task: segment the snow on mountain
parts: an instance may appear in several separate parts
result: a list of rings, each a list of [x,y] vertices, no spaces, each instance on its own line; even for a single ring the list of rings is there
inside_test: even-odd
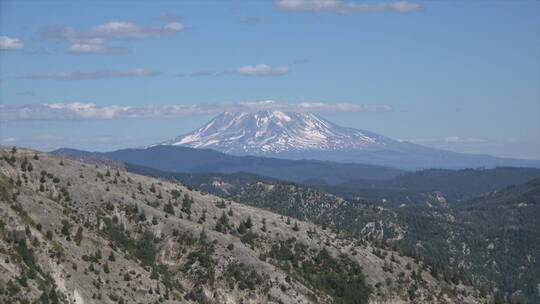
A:
[[[400,144],[399,142],[367,131],[341,127],[312,113],[287,112],[275,111],[260,111],[253,113],[235,113],[225,112],[195,131],[161,143],[158,145],[173,145],[186,146],[194,148],[208,148],[227,153],[240,154],[273,154],[287,152],[314,151],[356,150],[377,149],[388,149]]]
[[[252,113],[234,113],[226,112],[218,116],[200,128],[188,134],[155,145],[168,145],[210,149],[230,154],[268,156],[289,159],[310,159],[379,165],[407,169],[436,168],[468,168],[504,166],[540,167],[540,161],[534,161],[499,158],[487,155],[477,155],[460,153],[431,148],[404,141],[399,141],[367,131],[339,126],[313,113],[270,111],[261,111]]]

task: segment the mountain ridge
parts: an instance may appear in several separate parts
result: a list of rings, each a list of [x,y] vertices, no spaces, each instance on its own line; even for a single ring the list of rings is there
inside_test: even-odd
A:
[[[219,115],[201,127],[189,133],[149,146],[153,147],[161,145],[184,146],[195,148],[208,148],[236,155],[252,155],[293,159],[312,159],[371,164],[407,169],[432,168],[445,168],[456,169],[470,167],[518,166],[525,167],[540,167],[540,161],[503,158],[486,155],[461,153],[431,148],[405,141],[396,140],[365,130],[342,127],[313,113],[272,111],[265,110],[257,112],[226,112]]]
[[[254,156],[241,156],[231,155],[208,149],[197,149],[180,146],[171,146],[161,145],[143,149],[124,149],[111,152],[90,152],[66,148],[55,150],[53,154],[67,154],[84,157],[95,156],[103,156],[118,161],[151,167],[162,170],[180,172],[204,172],[231,173],[243,171],[290,181],[303,181],[306,177],[322,179],[331,184],[348,181],[353,177],[371,179],[388,179],[394,177],[404,171],[398,169],[374,165],[350,164],[319,160],[293,160]]]

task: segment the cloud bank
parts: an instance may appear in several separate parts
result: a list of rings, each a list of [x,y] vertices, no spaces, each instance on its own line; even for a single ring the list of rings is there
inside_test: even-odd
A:
[[[118,72],[105,69],[89,71],[83,71],[60,73],[56,73],[34,74],[16,77],[19,79],[40,80],[50,79],[51,80],[92,80],[108,78],[142,77],[155,76],[159,74],[159,72],[152,70],[139,68],[131,70]]]
[[[382,11],[392,11],[402,13],[406,13],[420,10],[422,8],[419,4],[406,1],[384,2],[370,4],[355,2],[349,2],[337,0],[279,0],[275,2],[276,7],[283,10],[315,12],[327,14],[333,13],[334,14],[343,14],[367,12]]]
[[[114,21],[96,26],[87,31],[79,31],[71,27],[49,27],[42,30],[43,35],[47,37],[66,41],[72,44],[67,52],[73,54],[115,54],[128,52],[127,47],[115,47],[108,44],[109,41],[117,41],[138,40],[168,36],[179,32],[185,29],[184,25],[178,22],[169,23],[163,26],[139,26],[132,23],[120,21]]]
[[[221,102],[210,104],[152,105],[130,106],[111,105],[101,106],[91,103],[76,102],[65,104],[58,103],[54,104],[5,105],[0,105],[0,120],[5,121],[56,120],[114,119],[166,118],[173,118],[199,115],[218,114],[224,112],[253,112],[263,110],[272,110],[306,112],[328,113],[345,112],[359,112],[392,111],[391,107],[386,105],[378,106],[370,106],[346,103],[303,102],[297,103],[286,103],[270,100],[252,102]]]
[[[24,48],[24,44],[20,39],[16,38],[11,38],[7,36],[0,36],[0,50],[16,50]]]
[[[266,64],[259,64],[255,65],[249,65],[240,67],[235,71],[239,74],[249,76],[277,76],[284,75],[290,72],[290,68],[286,66],[276,67],[272,67]]]
[[[190,73],[182,73],[175,76],[182,77],[186,76],[193,77],[223,76],[237,75],[248,76],[256,76],[260,77],[269,76],[282,76],[288,74],[291,70],[288,66],[272,67],[266,64],[259,64],[255,65],[248,65],[240,67],[234,70],[227,70],[218,72],[209,70],[203,70]]]

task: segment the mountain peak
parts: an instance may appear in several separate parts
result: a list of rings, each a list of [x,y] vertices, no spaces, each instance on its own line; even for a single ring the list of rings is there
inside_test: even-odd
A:
[[[364,149],[373,148],[388,144],[391,140],[370,132],[341,127],[313,113],[307,112],[293,112],[274,110],[263,110],[256,112],[226,112],[219,115],[203,126],[192,132],[162,143],[160,145],[174,145],[187,146],[195,148],[209,148],[228,153],[241,154],[271,154],[287,152],[312,151],[332,151],[344,149]]]

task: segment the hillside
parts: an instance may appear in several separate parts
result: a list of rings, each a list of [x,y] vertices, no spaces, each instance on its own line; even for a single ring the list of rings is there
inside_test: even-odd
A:
[[[385,303],[487,303],[489,298],[482,298],[478,290],[448,281],[434,273],[435,266],[392,250],[383,243],[324,228],[311,223],[291,219],[277,214],[191,190],[181,185],[105,167],[87,164],[36,151],[2,147],[0,151],[1,212],[0,223],[0,303],[141,303],[237,303],[241,301],[251,303]]]
[[[368,237],[387,240],[390,244],[419,255],[428,257],[462,274],[464,278],[482,284],[497,286],[509,296],[515,295],[516,301],[523,295],[527,296],[531,304],[540,300],[536,287],[540,282],[540,230],[537,222],[540,217],[538,179],[523,185],[510,187],[457,205],[441,208],[420,206],[416,204],[399,206],[378,201],[369,201],[357,199],[348,200],[305,186],[285,183],[271,184],[258,183],[242,188],[233,198],[238,201],[286,214],[293,217],[310,220],[355,232]]]

